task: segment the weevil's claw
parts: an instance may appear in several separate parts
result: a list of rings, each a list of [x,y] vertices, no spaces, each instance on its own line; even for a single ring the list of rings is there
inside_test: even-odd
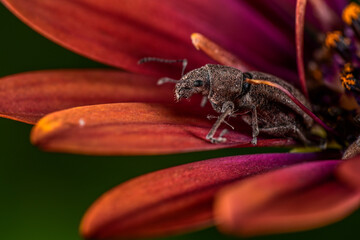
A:
[[[206,138],[212,143],[223,143],[227,141],[227,139],[223,137],[227,132],[228,134],[228,130],[226,129],[225,129],[218,135],[220,136],[216,138],[207,136]]]
[[[171,82],[172,83],[176,83],[179,81],[177,80],[166,77],[162,77],[164,78],[160,78],[157,82],[157,85],[161,85],[165,83]]]
[[[226,138],[220,137],[215,138],[213,137],[209,137],[211,138],[206,138],[212,143],[216,143],[214,144],[220,143],[222,143],[226,142],[227,139]]]
[[[257,137],[253,137],[252,141],[251,139],[251,145],[252,143],[255,147],[257,144]]]

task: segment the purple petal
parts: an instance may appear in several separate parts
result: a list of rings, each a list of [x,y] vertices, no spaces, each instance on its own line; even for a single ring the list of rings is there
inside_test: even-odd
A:
[[[299,164],[271,172],[245,180],[224,190],[219,195],[216,205],[216,211],[220,228],[225,231],[234,234],[247,236],[297,231],[315,228],[337,221],[345,217],[358,208],[360,201],[360,192],[339,180],[334,177],[334,173],[336,168],[341,161],[337,160],[325,161]]]

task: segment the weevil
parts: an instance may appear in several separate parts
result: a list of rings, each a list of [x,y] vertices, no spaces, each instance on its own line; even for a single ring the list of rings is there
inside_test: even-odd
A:
[[[277,137],[291,137],[301,141],[306,144],[310,143],[304,131],[310,129],[313,124],[313,119],[297,106],[285,93],[278,89],[267,85],[257,85],[246,82],[246,79],[258,79],[270,81],[278,84],[286,89],[305,106],[311,110],[311,106],[303,94],[292,85],[272,75],[256,71],[248,72],[243,72],[235,68],[223,65],[207,64],[202,67],[193,70],[183,75],[180,80],[176,80],[168,78],[161,78],[158,83],[172,82],[176,83],[175,88],[175,96],[178,101],[184,98],[189,98],[194,94],[202,94],[211,104],[214,110],[220,114],[205,138],[213,143],[222,143],[226,141],[224,135],[226,131],[222,131],[218,137],[214,137],[221,124],[225,122],[227,117],[240,115],[245,123],[251,126],[252,130],[252,138],[251,143],[257,145],[257,136],[261,133]],[[169,60],[154,58],[145,58],[138,61],[141,63],[152,61],[164,62],[169,63],[183,61],[183,73],[186,66],[187,60]]]

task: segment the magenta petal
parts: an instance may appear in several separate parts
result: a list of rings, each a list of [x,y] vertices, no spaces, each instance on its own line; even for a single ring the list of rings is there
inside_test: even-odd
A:
[[[92,205],[83,218],[80,231],[83,236],[90,239],[151,237],[161,236],[198,229],[211,225],[213,221],[212,206],[214,195],[220,188],[237,180],[274,169],[301,162],[315,160],[322,155],[312,153],[310,154],[266,154],[229,157],[197,162],[162,170],[139,177],[124,183],[107,192]]]
[[[329,6],[334,11],[339,15],[337,16],[341,16],[342,12],[345,7],[349,2],[348,0],[325,0],[325,1]]]
[[[354,158],[344,160],[344,161],[337,170],[337,175],[342,179],[352,186],[356,188],[360,191],[360,157],[359,155],[355,157],[352,157]]]
[[[180,73],[180,67],[175,72],[173,67],[161,64],[137,65],[137,61],[143,57],[152,56],[167,58],[189,58],[190,69],[201,66],[210,61],[204,55],[198,52],[191,46],[190,35],[194,32],[199,32],[210,38],[242,59],[247,59],[248,63],[263,71],[271,73],[284,78],[295,78],[295,67],[295,50],[293,42],[275,23],[270,22],[244,1],[228,0],[230,1],[215,0],[211,2],[200,0],[186,0],[182,1],[170,0],[161,2],[134,0],[125,2],[114,0],[103,1],[89,0],[72,0],[54,1],[32,0],[1,0],[5,5],[22,20],[47,37],[76,52],[96,60],[118,67],[137,72],[157,74],[163,76],[178,77]]]
[[[345,217],[358,208],[360,201],[360,192],[345,183],[336,179],[334,175],[336,167],[342,162],[339,160],[326,161],[298,164],[248,179],[235,185],[231,186],[220,193],[216,206],[216,211],[221,230],[231,233],[245,236],[296,231],[310,229],[322,226],[339,220]]]

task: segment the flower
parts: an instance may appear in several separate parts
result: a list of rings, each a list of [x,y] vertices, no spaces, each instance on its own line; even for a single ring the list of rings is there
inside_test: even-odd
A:
[[[335,160],[339,156],[309,153],[305,154],[270,154],[232,157],[199,162],[168,169],[143,176],[123,184],[106,194],[93,205],[86,215],[81,226],[81,233],[87,238],[143,237],[177,233],[206,226],[216,221],[223,231],[247,235],[306,229],[338,220],[358,207],[360,195],[356,171],[360,162],[357,158],[345,161]],[[139,66],[135,64],[142,56],[153,55],[178,58],[179,54],[188,56],[191,68],[196,68],[208,62],[207,58],[189,47],[186,39],[195,30],[200,31],[242,59],[249,65],[296,83],[296,55],[301,81],[297,83],[306,93],[302,62],[302,18],[306,1],[298,1],[297,56],[293,50],[295,46],[291,39],[291,26],[280,20],[290,17],[289,10],[294,2],[282,1],[267,3],[255,1],[251,3],[214,1],[210,4],[200,1],[169,1],[159,6],[145,1],[120,2],[110,1],[106,4],[88,0],[76,1],[2,0],[5,5],[28,24],[51,39],[86,56],[133,72],[176,77],[177,68],[170,66]],[[164,105],[173,97],[170,88],[155,87],[156,78],[113,70],[68,70],[64,71],[49,71],[16,75],[2,81],[4,96],[0,107],[2,116],[25,122],[36,124],[32,134],[32,141],[46,150],[93,154],[153,154],[200,150],[239,146],[249,146],[250,138],[246,130],[236,125],[238,131],[230,132],[227,144],[214,145],[205,141],[204,137],[212,124],[202,117],[208,112],[191,103]],[[324,11],[319,11],[318,27],[326,29],[336,24]],[[291,139],[260,139],[259,146],[293,144]],[[264,11],[264,5],[282,12],[280,16]],[[236,181],[257,174],[261,175],[233,184]],[[314,10],[324,9],[316,5],[322,1],[314,1]],[[212,210],[212,204],[215,198],[215,216]],[[232,25],[241,19],[245,24]],[[141,6],[149,11],[138,11]],[[335,1],[338,7],[343,1]]]

